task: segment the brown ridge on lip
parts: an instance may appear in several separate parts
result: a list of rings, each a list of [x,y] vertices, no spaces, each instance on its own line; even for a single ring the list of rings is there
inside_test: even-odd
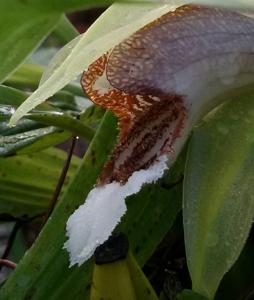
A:
[[[175,94],[164,95],[161,93],[149,90],[146,95],[142,95],[128,94],[109,85],[109,89],[105,93],[94,89],[95,81],[102,76],[107,67],[107,60],[110,54],[105,54],[90,66],[88,70],[82,78],[82,85],[88,94],[95,103],[107,109],[111,109],[119,118],[119,128],[120,126],[119,140],[109,160],[105,165],[103,170],[98,180],[99,185],[116,181],[124,184],[134,171],[148,168],[160,155],[171,152],[171,146],[176,139],[181,135],[181,130],[184,124],[186,113],[186,109],[183,103],[183,97]],[[158,149],[144,160],[144,156],[148,154],[153,148]],[[169,129],[168,135],[163,134]],[[161,144],[156,148],[158,141]]]
[[[132,128],[131,133],[126,136],[121,142],[117,144],[109,161],[105,166],[103,171],[100,176],[99,181],[102,183],[108,183],[114,181],[125,183],[134,171],[147,168],[160,156],[171,151],[171,146],[173,143],[179,136],[185,120],[186,112],[182,102],[182,98],[176,95],[172,95],[166,97],[159,102],[153,104],[153,106],[141,117],[137,121]],[[168,131],[168,134],[164,134]]]

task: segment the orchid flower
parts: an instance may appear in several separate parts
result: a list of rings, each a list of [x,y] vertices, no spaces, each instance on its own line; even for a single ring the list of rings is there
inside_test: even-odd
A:
[[[82,86],[94,103],[111,110],[118,116],[120,132],[118,142],[103,170],[94,189],[89,194],[85,203],[78,208],[67,222],[67,234],[69,238],[65,245],[70,254],[71,265],[76,264],[80,265],[92,255],[97,246],[108,238],[126,211],[125,198],[138,192],[143,185],[158,180],[173,163],[186,141],[193,126],[203,115],[221,102],[225,93],[236,92],[254,82],[254,20],[237,12],[199,6],[185,5],[158,18],[133,34],[92,63],[82,77]]]

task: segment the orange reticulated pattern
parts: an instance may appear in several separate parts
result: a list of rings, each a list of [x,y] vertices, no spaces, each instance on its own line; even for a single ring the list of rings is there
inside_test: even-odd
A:
[[[141,95],[129,94],[112,86],[107,77],[107,65],[110,55],[111,54],[107,53],[90,65],[88,69],[84,74],[81,80],[82,86],[93,102],[98,105],[103,107],[103,108],[112,110],[116,114],[119,119],[119,124],[120,132],[119,137],[120,141],[124,140],[124,139],[128,134],[138,118],[142,116],[153,104],[158,102],[158,97],[151,95]],[[104,79],[105,88],[102,81],[102,86],[98,86],[98,88],[95,88],[95,85],[98,79],[104,75],[103,81]]]

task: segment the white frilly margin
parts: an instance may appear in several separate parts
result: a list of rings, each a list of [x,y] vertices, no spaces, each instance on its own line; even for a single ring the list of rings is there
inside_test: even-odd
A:
[[[92,256],[97,246],[106,241],[127,210],[125,202],[126,197],[138,193],[144,184],[154,182],[161,178],[168,167],[167,162],[167,156],[162,156],[148,169],[134,172],[125,185],[121,185],[116,182],[111,183],[101,187],[97,187],[90,191],[84,204],[79,207],[70,217],[67,223],[67,233],[68,239],[64,246],[68,251],[70,255],[70,266],[77,264],[80,266]]]

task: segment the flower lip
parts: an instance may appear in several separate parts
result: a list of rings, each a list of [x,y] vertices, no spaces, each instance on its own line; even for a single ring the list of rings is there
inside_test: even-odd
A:
[[[140,95],[128,94],[112,86],[105,75],[109,54],[108,53],[93,63],[84,74],[81,82],[84,89],[95,103],[107,109],[111,109],[119,118],[119,122],[120,132],[118,142],[109,160],[106,164],[98,180],[98,184],[101,185],[115,181],[124,184],[132,174],[134,172],[143,169],[147,169],[159,156],[172,151],[171,147],[177,138],[181,137],[181,131],[186,120],[187,112],[184,102],[184,96],[173,94],[163,94],[162,92],[149,89],[146,95]]]
[[[254,37],[254,20],[235,12],[219,9],[190,5],[186,5],[164,15],[136,32],[93,63],[83,75],[81,83],[86,92],[95,103],[113,111],[119,118],[120,133],[118,143],[98,180],[101,185],[115,181],[124,184],[134,171],[149,167],[159,156],[166,153],[170,155],[174,150],[174,145],[180,137],[184,135],[183,128],[186,128],[188,121],[199,107],[206,105],[206,97],[210,97],[208,89],[211,85],[211,94],[222,91],[235,84],[238,73],[243,72],[243,67],[247,72],[251,65],[248,62],[254,54],[251,42]],[[198,93],[205,93],[204,100],[197,100],[202,96]]]

